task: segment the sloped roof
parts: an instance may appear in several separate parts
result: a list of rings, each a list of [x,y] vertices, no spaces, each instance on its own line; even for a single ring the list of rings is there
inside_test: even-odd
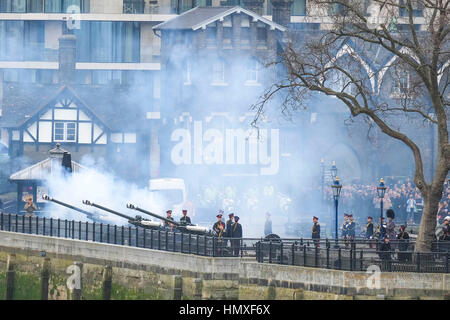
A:
[[[252,17],[256,21],[260,21],[269,25],[272,29],[276,29],[285,32],[286,28],[259,15],[253,12],[238,6],[232,7],[196,7],[170,20],[157,25],[152,28],[155,30],[177,30],[188,29],[197,30],[209,24],[218,20],[221,20],[225,17],[234,13],[243,13]]]
[[[61,162],[61,157],[50,157],[31,166],[17,172],[11,175],[10,178],[11,181],[36,180],[46,180],[56,175],[60,175],[63,169]],[[86,168],[76,162],[72,161],[72,172],[76,173],[81,171]]]
[[[2,108],[2,115],[0,118],[0,127],[9,128],[18,128],[25,124],[29,119],[48,106],[49,103],[67,90],[83,103],[83,105],[107,127],[113,131],[117,131],[132,130],[139,127],[140,122],[145,119],[145,110],[148,106],[144,105],[149,101],[149,90],[138,90],[130,88],[121,87],[119,88],[107,86],[103,87],[85,86],[81,85],[68,87],[59,85],[47,85],[45,86],[33,84],[7,83],[4,87],[4,96]]]

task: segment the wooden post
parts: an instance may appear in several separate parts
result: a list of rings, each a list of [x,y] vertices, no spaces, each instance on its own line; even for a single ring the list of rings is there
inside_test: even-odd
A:
[[[6,273],[6,295],[5,299],[8,300],[12,300],[14,295],[15,277],[15,270],[16,258],[15,254],[10,254],[9,256],[8,254]]]
[[[202,300],[203,292],[203,284],[202,280],[203,279],[197,278],[193,280],[194,284],[194,290],[193,297],[194,295],[194,300]]]
[[[182,296],[182,277],[179,275],[174,275],[173,278],[173,300],[181,300]]]
[[[276,288],[275,281],[272,280],[272,278],[269,282],[267,290],[266,299],[269,300],[275,300],[276,296]]]
[[[41,273],[41,300],[48,300],[48,290],[49,286],[50,270],[50,258],[46,257],[45,256],[43,263]]]
[[[102,280],[103,286],[103,296],[102,294],[103,300],[110,300],[111,298],[112,278],[112,267],[109,265],[108,265],[104,267],[103,272],[103,282]]]

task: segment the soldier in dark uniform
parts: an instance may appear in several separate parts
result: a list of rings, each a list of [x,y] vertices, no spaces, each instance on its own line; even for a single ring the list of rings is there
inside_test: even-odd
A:
[[[344,216],[344,220],[342,226],[342,236],[344,240],[346,240],[348,235],[348,214],[345,213]]]
[[[390,270],[391,256],[391,250],[392,250],[389,237],[385,236],[382,243],[380,244],[379,249],[378,255],[382,261],[382,271],[386,271]]]
[[[353,216],[354,215],[350,214],[348,216],[349,219],[347,227],[347,233],[346,246],[355,239],[355,234],[356,224],[354,220],[353,221]]]
[[[224,235],[225,225],[225,224],[222,220],[222,212],[224,211],[219,211],[219,214],[216,216],[218,220],[214,224],[212,228],[212,229],[215,233],[215,235],[216,239],[214,239],[216,248],[216,255],[220,255],[222,254],[222,250],[221,249],[223,245],[222,239]]]
[[[234,222],[232,225],[231,233],[230,237],[235,238],[231,241],[232,245],[232,248],[234,256],[239,256],[240,252],[241,244],[241,240],[238,238],[242,238],[243,234],[242,227],[242,225],[238,222],[240,218],[238,216],[234,216]]]
[[[367,219],[366,230],[366,238],[370,240],[373,239],[374,230],[374,226],[372,221],[373,219],[370,215]],[[371,241],[369,242],[370,248],[373,248],[373,242]]]
[[[381,222],[378,227],[378,231],[379,237],[381,240],[385,238],[386,236],[386,224],[384,216],[381,220]]]
[[[409,235],[407,231],[406,233],[405,226],[406,225],[402,225],[401,224],[399,233],[397,234],[397,238],[399,242],[398,247],[399,248],[398,259],[400,261],[410,261],[411,259],[411,253],[404,252],[408,250],[409,242]]]
[[[318,217],[314,216],[313,219],[312,234],[312,238],[316,246],[316,247],[320,247],[320,225],[318,222]]]
[[[187,216],[187,211],[188,210],[184,209],[182,211],[183,216],[180,218],[180,222],[183,224],[187,225],[191,225],[191,220],[189,216]]]
[[[163,226],[166,229],[168,229],[172,231],[174,227],[174,225],[173,224],[166,221],[164,221]],[[174,218],[170,215],[172,214],[172,210],[167,210],[166,212],[167,216],[166,219],[174,221]]]
[[[229,216],[229,219],[226,221],[225,226],[225,233],[224,237],[229,238],[233,237],[232,236],[232,226],[234,223],[234,213],[231,213],[227,216]],[[227,246],[228,244],[228,239],[227,241]],[[231,245],[231,240],[230,243]]]

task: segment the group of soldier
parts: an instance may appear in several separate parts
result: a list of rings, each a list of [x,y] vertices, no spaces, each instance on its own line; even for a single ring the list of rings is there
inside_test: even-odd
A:
[[[224,214],[223,210],[220,210],[216,216],[218,220],[213,224],[212,231],[215,237],[216,254],[218,255],[227,254],[224,252],[229,252],[238,257],[240,253],[242,234],[243,236],[242,226],[239,222],[240,218],[233,213],[228,214],[229,219],[224,223],[222,219]],[[166,212],[167,216],[163,223],[163,227],[169,230],[174,230],[174,224],[170,223],[170,220],[174,221],[172,214],[172,210],[167,210]],[[186,225],[192,225],[191,220],[187,213],[187,209],[182,209],[182,216],[180,219],[180,223]]]
[[[228,216],[230,218],[224,223],[222,219],[224,213],[223,210],[219,210],[218,214],[216,215],[217,221],[213,225],[212,230],[217,237],[217,254],[221,255],[225,249],[224,247],[231,247],[231,251],[234,256],[239,256],[241,245],[241,240],[243,233],[242,226],[239,222],[240,217],[231,212]]]

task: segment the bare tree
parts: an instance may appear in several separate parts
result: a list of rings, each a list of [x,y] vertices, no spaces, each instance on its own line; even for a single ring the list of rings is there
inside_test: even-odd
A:
[[[265,92],[253,107],[256,112],[254,123],[258,122],[273,98],[281,98],[282,112],[301,107],[314,92],[336,97],[346,105],[353,117],[361,115],[380,128],[383,133],[403,143],[412,151],[415,165],[414,181],[424,199],[424,207],[416,247],[416,252],[430,252],[436,225],[436,215],[442,195],[444,183],[450,167],[450,148],[448,139],[449,85],[448,69],[450,57],[449,32],[450,0],[374,0],[366,7],[367,1],[345,0],[311,0],[309,8],[314,10],[316,14],[329,17],[330,22],[328,30],[311,33],[293,31],[288,34],[279,60],[273,63],[283,66],[283,76]],[[419,118],[437,127],[437,162],[431,182],[425,179],[422,152],[417,143],[394,124],[403,117]],[[372,67],[348,45],[349,41],[360,48],[376,64],[381,55],[390,62],[379,68]],[[387,73],[391,76],[393,92],[380,92]],[[418,17],[417,10],[421,10],[423,16]]]

